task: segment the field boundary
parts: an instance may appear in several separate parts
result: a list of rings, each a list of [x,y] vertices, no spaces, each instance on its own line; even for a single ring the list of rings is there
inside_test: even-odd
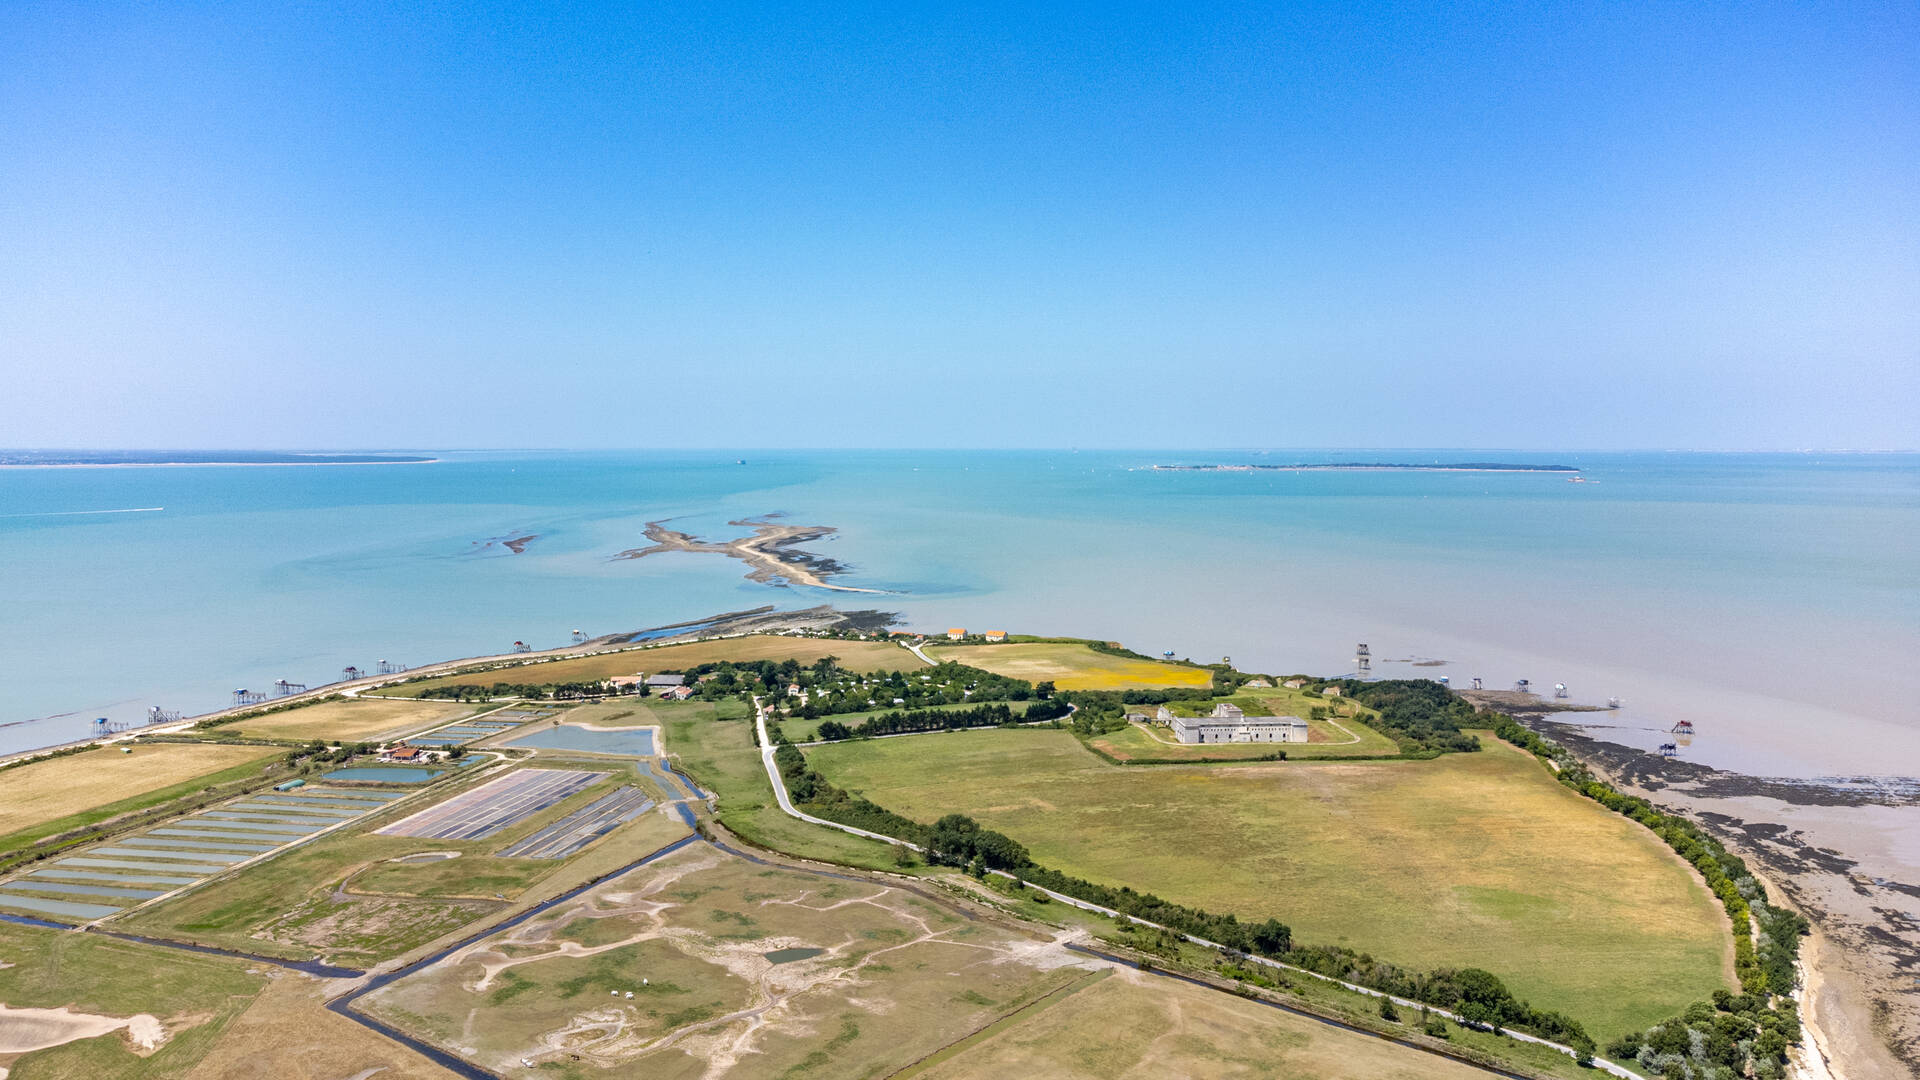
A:
[[[989,868],[985,873],[1018,882],[1057,901],[1096,914],[1169,933],[1192,944],[1233,955],[1248,962],[1328,982],[1364,996],[1391,1000],[1398,1007],[1427,1011],[1464,1026],[1474,1026],[1449,1010],[1382,992],[1306,969],[1227,947],[1196,935],[1189,934],[1028,882],[1012,872]],[[754,705],[763,761],[781,809],[792,816],[808,822],[892,844],[899,844],[917,852],[925,852],[923,845],[807,815],[794,807],[774,758],[777,747],[770,741],[765,711],[756,698]],[[1552,1049],[1579,1061],[1582,1055],[1572,1047],[1523,1032],[1502,1030],[1507,1037]],[[1592,1066],[1626,1080],[1646,1080],[1641,1075],[1597,1055],[1589,1055]]]

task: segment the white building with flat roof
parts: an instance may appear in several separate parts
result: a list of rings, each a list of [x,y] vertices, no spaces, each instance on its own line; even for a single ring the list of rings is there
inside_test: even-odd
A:
[[[1208,717],[1167,716],[1177,741],[1187,744],[1244,743],[1304,743],[1308,741],[1308,726],[1304,720],[1291,716],[1245,716],[1239,707],[1224,702],[1217,705]],[[1163,707],[1162,713],[1171,713]]]

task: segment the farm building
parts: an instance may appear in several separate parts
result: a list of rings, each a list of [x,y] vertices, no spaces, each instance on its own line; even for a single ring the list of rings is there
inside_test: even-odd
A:
[[[1306,680],[1301,678],[1294,678],[1285,681],[1283,685],[1287,688],[1292,689],[1302,689],[1306,684]]]
[[[1008,636],[1006,631],[1002,630],[992,630],[985,633],[984,638],[989,643],[998,643],[1005,642]]]
[[[946,635],[949,640],[957,641],[964,639],[967,635],[965,628],[950,628],[946,631]]]
[[[644,684],[650,688],[667,688],[683,686],[686,680],[685,675],[677,673],[664,673],[648,676]]]
[[[1341,697],[1343,692],[1339,686],[1327,686],[1322,689],[1322,694],[1327,697]]]

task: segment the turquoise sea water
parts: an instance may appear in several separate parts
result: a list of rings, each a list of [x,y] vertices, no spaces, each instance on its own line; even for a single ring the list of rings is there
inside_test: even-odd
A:
[[[568,642],[570,633],[630,630],[767,604],[888,608],[915,625],[1107,636],[1136,648],[1283,672],[1348,672],[1356,642],[1370,643],[1378,675],[1446,674],[1457,684],[1567,683],[1575,700],[1625,699],[1616,737],[1651,745],[1676,718],[1701,725],[1689,755],[1764,772],[1920,772],[1920,455],[1549,454],[1346,450],[1334,452],[999,452],[439,453],[435,464],[0,469],[0,651],[5,667],[0,753],[84,737],[94,716],[137,721],[151,704],[196,713],[227,705],[233,688],[266,689],[276,678],[317,685],[384,660],[407,664]],[[656,518],[709,538],[741,534],[728,520],[775,511],[842,530],[813,549],[850,565],[840,583],[889,591],[879,596],[754,584],[734,560],[692,553],[613,561]],[[1345,472],[1151,472],[1152,463],[1495,460],[1581,465],[1591,483],[1543,473]],[[494,540],[536,535],[517,556]]]

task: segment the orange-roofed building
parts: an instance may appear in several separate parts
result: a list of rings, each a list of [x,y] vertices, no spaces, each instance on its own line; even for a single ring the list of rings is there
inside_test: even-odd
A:
[[[962,639],[967,636],[967,631],[963,628],[949,628],[946,633],[949,640],[957,641]]]
[[[1002,630],[988,631],[984,635],[986,642],[993,643],[1004,642],[1007,637],[1007,632]]]

